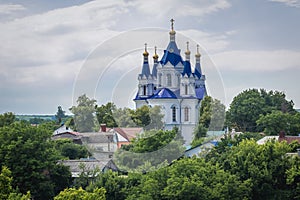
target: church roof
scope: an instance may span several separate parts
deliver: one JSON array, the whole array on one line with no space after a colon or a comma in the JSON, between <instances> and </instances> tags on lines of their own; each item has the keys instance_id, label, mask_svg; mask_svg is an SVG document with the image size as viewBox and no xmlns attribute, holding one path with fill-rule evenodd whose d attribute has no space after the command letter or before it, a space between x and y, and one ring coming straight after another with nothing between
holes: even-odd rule
<instances>
[{"instance_id":1,"label":"church roof","mask_svg":"<svg viewBox=\"0 0 300 200\"><path fill-rule=\"evenodd\" d=\"M195 71L194 73L199 79L202 75L200 63L196 63L195 67Z\"/></svg>"},{"instance_id":2,"label":"church roof","mask_svg":"<svg viewBox=\"0 0 300 200\"><path fill-rule=\"evenodd\" d=\"M167 50L164 50L164 54L160 62L160 63L164 65L168 63L169 62L174 66L175 66L179 63L181 62L181 63L183 62L181 57L180 54L172 53Z\"/></svg>"},{"instance_id":3,"label":"church roof","mask_svg":"<svg viewBox=\"0 0 300 200\"><path fill-rule=\"evenodd\" d=\"M184 76L185 75L189 76L188 77L192 74L190 62L188 61L184 61L184 67L182 75Z\"/></svg>"},{"instance_id":4,"label":"church roof","mask_svg":"<svg viewBox=\"0 0 300 200\"><path fill-rule=\"evenodd\" d=\"M177 98L175 94L170 90L167 88L163 88L160 90L152 96L149 98L154 99L175 99Z\"/></svg>"},{"instance_id":5,"label":"church roof","mask_svg":"<svg viewBox=\"0 0 300 200\"><path fill-rule=\"evenodd\" d=\"M142 75L141 73L142 77L144 74L147 78L148 77L150 76L150 72L149 63L148 62L144 62L143 64L142 71Z\"/></svg>"},{"instance_id":6,"label":"church roof","mask_svg":"<svg viewBox=\"0 0 300 200\"><path fill-rule=\"evenodd\" d=\"M154 63L152 71L152 75L155 77L157 77L157 67L158 63Z\"/></svg>"}]
</instances>

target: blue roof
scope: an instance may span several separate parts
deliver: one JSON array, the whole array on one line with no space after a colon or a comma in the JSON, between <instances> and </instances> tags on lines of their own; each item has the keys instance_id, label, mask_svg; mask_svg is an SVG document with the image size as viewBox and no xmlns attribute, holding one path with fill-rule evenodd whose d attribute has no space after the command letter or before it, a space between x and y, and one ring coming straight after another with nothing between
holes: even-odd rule
<instances>
[{"instance_id":1,"label":"blue roof","mask_svg":"<svg viewBox=\"0 0 300 200\"><path fill-rule=\"evenodd\" d=\"M157 77L157 67L158 63L154 63L152 71L152 75L156 77Z\"/></svg>"},{"instance_id":2,"label":"blue roof","mask_svg":"<svg viewBox=\"0 0 300 200\"><path fill-rule=\"evenodd\" d=\"M188 61L184 61L184 67L182 75L184 76L186 74L188 77L192 74L190 62Z\"/></svg>"},{"instance_id":3,"label":"blue roof","mask_svg":"<svg viewBox=\"0 0 300 200\"><path fill-rule=\"evenodd\" d=\"M181 57L180 54L178 54L172 53L166 50L164 50L164 54L160 62L160 63L164 65L168 63L166 62L170 62L173 66L175 66L179 63L181 62L181 63L183 62Z\"/></svg>"},{"instance_id":4,"label":"blue roof","mask_svg":"<svg viewBox=\"0 0 300 200\"><path fill-rule=\"evenodd\" d=\"M150 74L150 70L148 62L144 62L143 64L142 71L141 75L143 76L144 75L147 77L149 77Z\"/></svg>"},{"instance_id":5,"label":"blue roof","mask_svg":"<svg viewBox=\"0 0 300 200\"><path fill-rule=\"evenodd\" d=\"M168 88L164 88L160 90L152 96L149 98L154 99L175 99L177 98L175 94L170 90Z\"/></svg>"},{"instance_id":6,"label":"blue roof","mask_svg":"<svg viewBox=\"0 0 300 200\"><path fill-rule=\"evenodd\" d=\"M195 71L194 73L200 80L200 78L202 75L200 63L196 63L195 67Z\"/></svg>"},{"instance_id":7,"label":"blue roof","mask_svg":"<svg viewBox=\"0 0 300 200\"><path fill-rule=\"evenodd\" d=\"M136 95L136 97L132 100L145 100L149 98L147 97L141 97L138 95L138 91Z\"/></svg>"}]
</instances>

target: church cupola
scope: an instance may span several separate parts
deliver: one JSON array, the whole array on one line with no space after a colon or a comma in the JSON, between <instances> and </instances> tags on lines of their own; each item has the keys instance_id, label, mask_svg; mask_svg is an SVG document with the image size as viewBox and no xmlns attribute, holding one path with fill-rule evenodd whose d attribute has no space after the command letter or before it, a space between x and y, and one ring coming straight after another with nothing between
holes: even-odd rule
<instances>
[{"instance_id":1,"label":"church cupola","mask_svg":"<svg viewBox=\"0 0 300 200\"><path fill-rule=\"evenodd\" d=\"M154 49L155 51L155 52L153 56L154 62L153 68L152 71L152 75L153 77L157 77L157 68L159 55L158 57L157 53L157 49L156 45Z\"/></svg>"},{"instance_id":2,"label":"church cupola","mask_svg":"<svg viewBox=\"0 0 300 200\"><path fill-rule=\"evenodd\" d=\"M185 53L186 58L185 56L186 60L186 61L190 61L190 55L191 53L189 49L189 42L186 42L187 46L187 49Z\"/></svg>"},{"instance_id":3,"label":"church cupola","mask_svg":"<svg viewBox=\"0 0 300 200\"><path fill-rule=\"evenodd\" d=\"M148 78L150 75L150 70L148 60L149 53L147 51L147 43L145 43L145 50L143 54L143 62L142 73L141 75L142 77L145 76Z\"/></svg>"},{"instance_id":4,"label":"church cupola","mask_svg":"<svg viewBox=\"0 0 300 200\"><path fill-rule=\"evenodd\" d=\"M199 52L199 46L197 43L197 53L195 55L196 61L195 70L195 74L198 76L197 72L198 73L199 73L201 77L202 72L201 69L200 59L201 55Z\"/></svg>"},{"instance_id":5,"label":"church cupola","mask_svg":"<svg viewBox=\"0 0 300 200\"><path fill-rule=\"evenodd\" d=\"M169 32L170 36L170 40L171 42L175 42L175 37L176 31L174 29L174 21L176 20L172 19L170 20L171 22L171 31Z\"/></svg>"}]
</instances>

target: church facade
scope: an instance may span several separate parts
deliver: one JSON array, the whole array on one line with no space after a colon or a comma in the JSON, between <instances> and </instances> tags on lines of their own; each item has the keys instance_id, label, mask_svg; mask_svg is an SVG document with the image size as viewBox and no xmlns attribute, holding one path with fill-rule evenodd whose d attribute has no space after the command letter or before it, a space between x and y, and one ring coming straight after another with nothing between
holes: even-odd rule
<instances>
[{"instance_id":1,"label":"church facade","mask_svg":"<svg viewBox=\"0 0 300 200\"><path fill-rule=\"evenodd\" d=\"M195 64L192 70L190 58L191 54L188 41L185 53L185 59L181 57L180 50L177 46L175 38L176 32L174 29L173 24L174 20L171 20L170 41L160 60L156 52L156 47L154 52L152 69L150 72L149 55L147 48L147 44L145 44L145 50L143 54L143 61L142 70L138 77L138 91L134 100L137 108L138 108L144 105L153 106L157 105L161 107L161 110L164 115L164 129L169 130L176 126L181 132L186 144L189 144L193 138L193 131L198 122L199 116L199 110L201 101L207 93L205 85L205 76L202 72L201 68L200 59L199 46L197 45L195 56Z\"/></svg>"}]
</instances>

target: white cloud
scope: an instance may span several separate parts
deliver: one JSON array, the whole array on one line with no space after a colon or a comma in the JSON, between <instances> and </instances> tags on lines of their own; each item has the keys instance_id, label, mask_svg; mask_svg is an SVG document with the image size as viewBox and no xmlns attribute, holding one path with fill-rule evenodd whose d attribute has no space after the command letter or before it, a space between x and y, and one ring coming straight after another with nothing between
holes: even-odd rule
<instances>
[{"instance_id":1,"label":"white cloud","mask_svg":"<svg viewBox=\"0 0 300 200\"><path fill-rule=\"evenodd\" d=\"M290 69L295 68L300 68L300 52L296 51L288 50L261 51L245 51L241 50L239 51L229 51L221 53L210 55L212 59L216 66L222 70L250 71L254 72L255 71L278 71Z\"/></svg>"},{"instance_id":2,"label":"white cloud","mask_svg":"<svg viewBox=\"0 0 300 200\"><path fill-rule=\"evenodd\" d=\"M25 10L27 9L23 6L18 4L3 4L1 5L0 6L0 14L10 14L14 12Z\"/></svg>"},{"instance_id":3,"label":"white cloud","mask_svg":"<svg viewBox=\"0 0 300 200\"><path fill-rule=\"evenodd\" d=\"M277 2L286 4L287 6L300 8L300 0L268 0L272 2Z\"/></svg>"},{"instance_id":4,"label":"white cloud","mask_svg":"<svg viewBox=\"0 0 300 200\"><path fill-rule=\"evenodd\" d=\"M195 16L197 17L224 9L228 8L232 5L226 0L207 0L195 1L189 0L191 1L171 0L167 0L161 1L157 0L149 1L140 1L136 0L128 3L137 10L142 13L150 15L153 17L170 16L184 17L185 16ZM160 8L158 12L153 12Z\"/></svg>"}]
</instances>

